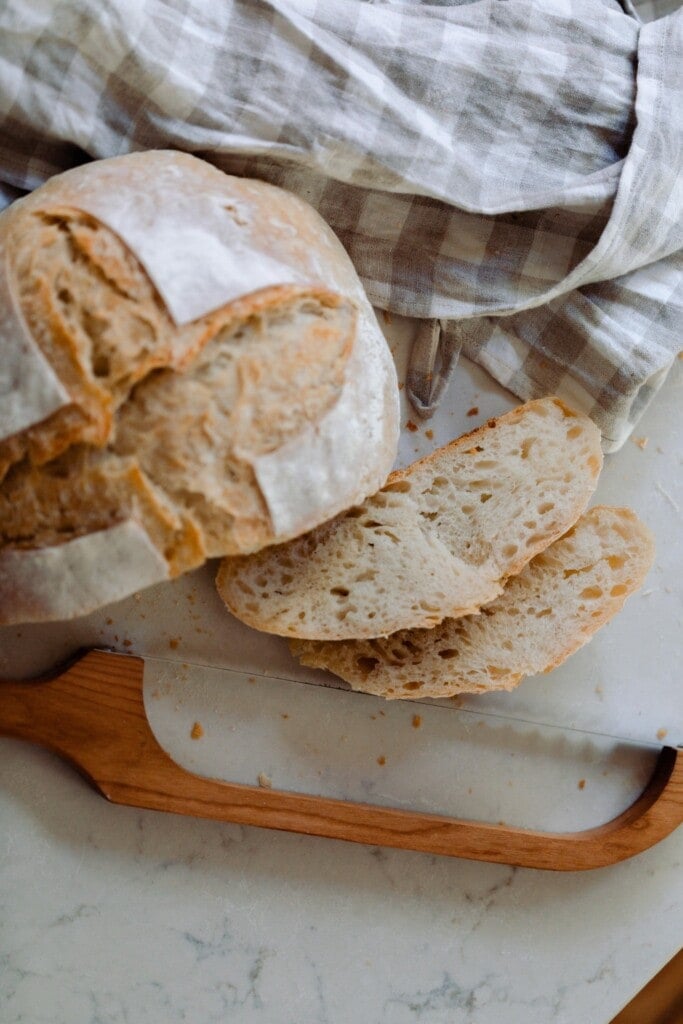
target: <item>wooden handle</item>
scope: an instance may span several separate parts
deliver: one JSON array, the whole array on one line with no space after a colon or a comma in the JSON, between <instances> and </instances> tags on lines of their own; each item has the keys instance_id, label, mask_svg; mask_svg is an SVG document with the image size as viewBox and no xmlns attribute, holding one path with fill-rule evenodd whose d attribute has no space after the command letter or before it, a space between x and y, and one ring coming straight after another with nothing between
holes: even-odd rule
<instances>
[{"instance_id":1,"label":"wooden handle","mask_svg":"<svg viewBox=\"0 0 683 1024\"><path fill-rule=\"evenodd\" d=\"M612 864L645 850L672 832L683 821L683 750L665 746L648 785L632 806L607 824L575 833L547 833L417 812L213 780L194 775L175 764L157 742L147 720L142 695L143 659L91 650L55 677L29 682L0 682L0 734L37 742L71 761L110 802L200 817L458 857L553 870L584 870Z\"/></svg>"}]
</instances>

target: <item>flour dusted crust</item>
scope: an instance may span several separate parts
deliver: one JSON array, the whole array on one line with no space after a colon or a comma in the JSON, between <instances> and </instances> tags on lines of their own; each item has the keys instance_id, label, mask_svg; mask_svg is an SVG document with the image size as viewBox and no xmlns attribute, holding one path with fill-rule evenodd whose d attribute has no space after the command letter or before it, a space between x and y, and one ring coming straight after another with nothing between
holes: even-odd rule
<instances>
[{"instance_id":1,"label":"flour dusted crust","mask_svg":"<svg viewBox=\"0 0 683 1024\"><path fill-rule=\"evenodd\" d=\"M325 504L331 517L360 501L384 482L386 475L381 468L366 457L367 451L392 449L394 441L394 422L385 410L392 404L394 366L386 346L371 329L361 332L346 369L346 383L337 402L317 425L308 425L303 432L276 451L255 457L253 466L257 481L266 501L275 532L282 538L292 538L314 526L316 505ZM289 486L292 479L297 481L297 487Z\"/></svg>"},{"instance_id":2,"label":"flour dusted crust","mask_svg":"<svg viewBox=\"0 0 683 1024\"><path fill-rule=\"evenodd\" d=\"M0 352L3 356L0 360L0 440L7 439L49 416L70 401L68 394L28 330L9 288L6 251L0 239ZM0 478L5 474L0 464Z\"/></svg>"},{"instance_id":3,"label":"flour dusted crust","mask_svg":"<svg viewBox=\"0 0 683 1024\"><path fill-rule=\"evenodd\" d=\"M27 464L37 473L75 452L100 451L110 467L134 462L145 483L173 505L187 536L195 536L203 557L254 551L314 526L376 489L391 469L398 441L398 389L393 361L351 263L332 232L306 203L265 183L230 177L185 153L155 151L93 163L58 176L0 216L0 242L8 254L0 294L0 326L7 353L4 378L0 376L0 479L29 507L31 494L16 489ZM66 541L51 536L49 509L41 509L45 537L34 536L35 549L65 547ZM188 566L150 535L172 575ZM10 565L29 565L25 541L8 537L4 546L23 550ZM92 524L94 550L107 545L109 529ZM18 386L18 394L2 406L3 394ZM64 600L64 617L79 613Z\"/></svg>"},{"instance_id":4,"label":"flour dusted crust","mask_svg":"<svg viewBox=\"0 0 683 1024\"><path fill-rule=\"evenodd\" d=\"M84 535L56 546L26 550L9 548L0 551L0 607L3 611L2 620L5 624L46 621L83 615L103 605L122 599L134 591L170 578L168 565L140 524L132 520L122 522L105 530Z\"/></svg>"}]
</instances>

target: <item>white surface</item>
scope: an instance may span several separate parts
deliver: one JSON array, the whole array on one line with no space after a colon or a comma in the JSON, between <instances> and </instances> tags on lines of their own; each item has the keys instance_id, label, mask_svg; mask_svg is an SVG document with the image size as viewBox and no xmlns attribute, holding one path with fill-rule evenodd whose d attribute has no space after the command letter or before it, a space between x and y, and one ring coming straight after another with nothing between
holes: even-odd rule
<instances>
[{"instance_id":1,"label":"white surface","mask_svg":"<svg viewBox=\"0 0 683 1024\"><path fill-rule=\"evenodd\" d=\"M680 946L683 934L682 836L680 832L631 862L587 874L557 875L365 847L179 818L107 805L52 755L16 742L0 742L0 1000L2 1024L171 1024L182 1021L275 1024L405 1024L605 1024ZM150 719L159 738L178 761L199 772L251 781L261 772L277 785L438 809L524 825L571 830L604 821L630 802L651 769L653 753L537 728L526 734L517 726L416 703L386 705L372 698L261 678L261 673L314 678L296 667L282 642L253 633L227 617L213 591L210 567L72 624L0 630L0 674L27 674L57 660L81 644L103 643L181 661L149 665L145 692ZM516 693L467 702L487 710L655 739L658 729L668 729L667 742L682 739L679 671L681 616L681 457L683 364L679 364L638 433L650 439L644 451L632 444L608 460L596 500L634 505L658 539L658 559L648 582L614 622L560 671L526 682ZM403 438L405 462L513 403L482 374L463 364L446 413ZM243 667L239 674L184 668L182 659ZM194 720L205 728L202 740L188 739ZM399 340L410 328L399 322L391 332Z\"/></svg>"}]
</instances>

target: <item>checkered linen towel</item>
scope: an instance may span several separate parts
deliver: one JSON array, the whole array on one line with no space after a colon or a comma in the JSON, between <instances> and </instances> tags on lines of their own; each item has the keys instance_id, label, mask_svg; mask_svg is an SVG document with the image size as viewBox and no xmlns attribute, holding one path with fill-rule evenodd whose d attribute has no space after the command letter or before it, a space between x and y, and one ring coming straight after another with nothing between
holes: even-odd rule
<instances>
[{"instance_id":1,"label":"checkered linen towel","mask_svg":"<svg viewBox=\"0 0 683 1024\"><path fill-rule=\"evenodd\" d=\"M162 146L190 151L233 173L257 176L296 192L313 204L341 237L375 306L430 321L413 364L414 378L436 347L451 366L460 348L522 398L555 392L595 418L608 451L619 447L662 382L681 344L683 294L683 10L642 25L630 0L487 0L435 4L324 0L6 0L0 8L0 177L8 198L83 160Z\"/></svg>"}]
</instances>

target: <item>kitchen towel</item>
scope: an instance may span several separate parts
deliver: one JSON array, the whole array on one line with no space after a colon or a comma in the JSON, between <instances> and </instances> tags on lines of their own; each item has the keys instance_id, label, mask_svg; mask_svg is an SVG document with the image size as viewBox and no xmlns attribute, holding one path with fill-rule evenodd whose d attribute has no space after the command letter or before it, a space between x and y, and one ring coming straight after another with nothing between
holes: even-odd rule
<instances>
[{"instance_id":1,"label":"kitchen towel","mask_svg":"<svg viewBox=\"0 0 683 1024\"><path fill-rule=\"evenodd\" d=\"M439 348L453 362L459 347L522 399L553 391L594 417L602 431L606 450L618 449L662 382L683 342L683 11L642 24L630 0L482 0L432 4L335 0L6 0L0 11L0 178L6 198L37 186L52 174L84 161L149 148L179 148L206 158L228 172L257 176L296 192L315 206L345 244L375 306L429 321L427 353Z\"/></svg>"}]
</instances>

